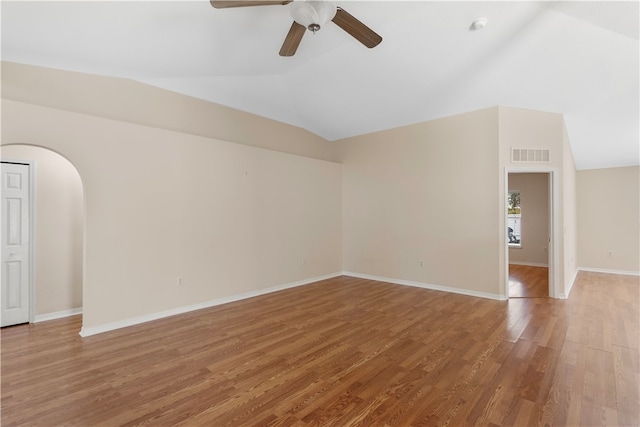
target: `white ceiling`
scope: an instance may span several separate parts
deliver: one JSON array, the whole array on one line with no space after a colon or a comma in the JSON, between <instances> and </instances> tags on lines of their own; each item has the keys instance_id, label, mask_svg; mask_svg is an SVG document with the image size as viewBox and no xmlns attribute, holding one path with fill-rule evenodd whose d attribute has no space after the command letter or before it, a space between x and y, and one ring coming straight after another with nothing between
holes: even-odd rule
<instances>
[{"instance_id":1,"label":"white ceiling","mask_svg":"<svg viewBox=\"0 0 640 427\"><path fill-rule=\"evenodd\" d=\"M369 50L331 22L314 35L307 31L294 58L277 55L291 24L288 5L215 10L208 1L76 1L62 2L2 1L2 60L132 79L302 127L330 141L497 105L563 113L578 169L640 165L639 120L639 1L558 2L428 1L340 1L336 3L384 37L382 44ZM481 16L489 21L484 30L470 31L471 22Z\"/></svg>"}]
</instances>

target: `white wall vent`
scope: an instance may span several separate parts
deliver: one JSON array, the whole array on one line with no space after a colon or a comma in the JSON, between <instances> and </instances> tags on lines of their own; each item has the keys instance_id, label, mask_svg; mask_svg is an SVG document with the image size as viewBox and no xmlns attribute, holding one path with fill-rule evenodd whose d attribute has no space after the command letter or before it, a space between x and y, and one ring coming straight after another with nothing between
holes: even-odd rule
<instances>
[{"instance_id":1,"label":"white wall vent","mask_svg":"<svg viewBox=\"0 0 640 427\"><path fill-rule=\"evenodd\" d=\"M516 148L511 148L511 161L514 163L521 163L525 162L530 163L550 163L550 149L538 149Z\"/></svg>"}]
</instances>

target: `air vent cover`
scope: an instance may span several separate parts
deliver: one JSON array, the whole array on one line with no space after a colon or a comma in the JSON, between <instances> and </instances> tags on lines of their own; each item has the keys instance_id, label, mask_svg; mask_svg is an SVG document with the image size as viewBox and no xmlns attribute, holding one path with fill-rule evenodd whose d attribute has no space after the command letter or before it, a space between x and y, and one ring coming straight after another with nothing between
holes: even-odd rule
<instances>
[{"instance_id":1,"label":"air vent cover","mask_svg":"<svg viewBox=\"0 0 640 427\"><path fill-rule=\"evenodd\" d=\"M511 148L511 161L514 163L550 163L550 149L540 149L518 148Z\"/></svg>"}]
</instances>

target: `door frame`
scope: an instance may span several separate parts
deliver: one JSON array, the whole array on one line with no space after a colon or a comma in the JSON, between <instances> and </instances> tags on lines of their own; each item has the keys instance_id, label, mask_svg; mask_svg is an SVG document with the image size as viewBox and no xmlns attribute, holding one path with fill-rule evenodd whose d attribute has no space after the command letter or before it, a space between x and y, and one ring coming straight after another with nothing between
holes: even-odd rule
<instances>
[{"instance_id":1,"label":"door frame","mask_svg":"<svg viewBox=\"0 0 640 427\"><path fill-rule=\"evenodd\" d=\"M505 229L502 233L506 233L506 225L508 222L508 211L506 201L508 196L509 186L508 178L510 173L543 173L548 175L549 227L549 234L548 257L549 297L558 299L562 297L559 289L560 279L560 258L559 239L560 213L559 209L560 205L560 177L558 168L546 167L505 167L504 176L504 197L503 210ZM505 294L507 299L509 299L509 249L507 239L504 239L505 251L505 269L504 273L505 281Z\"/></svg>"},{"instance_id":2,"label":"door frame","mask_svg":"<svg viewBox=\"0 0 640 427\"><path fill-rule=\"evenodd\" d=\"M28 255L29 269L29 323L34 323L36 311L35 308L36 299L35 290L35 253L36 237L35 233L36 229L35 225L36 221L35 215L36 211L36 199L35 195L36 185L35 187L36 172L35 161L29 160L22 160L0 157L0 163L19 164L28 166L29 170L28 177L29 175L29 234L30 238Z\"/></svg>"}]
</instances>

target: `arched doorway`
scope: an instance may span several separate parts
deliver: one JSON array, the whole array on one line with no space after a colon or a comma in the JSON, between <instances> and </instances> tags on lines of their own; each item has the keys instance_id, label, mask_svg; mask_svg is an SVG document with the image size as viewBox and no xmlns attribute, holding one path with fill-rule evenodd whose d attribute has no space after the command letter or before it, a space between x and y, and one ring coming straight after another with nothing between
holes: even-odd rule
<instances>
[{"instance_id":1,"label":"arched doorway","mask_svg":"<svg viewBox=\"0 0 640 427\"><path fill-rule=\"evenodd\" d=\"M30 322L38 322L82 313L84 230L84 201L83 186L80 175L74 165L63 156L48 149L36 146L17 144L2 146L1 160L26 161L34 169L32 186L34 191L31 196L33 201L32 235L31 280L30 293L31 305Z\"/></svg>"}]
</instances>

